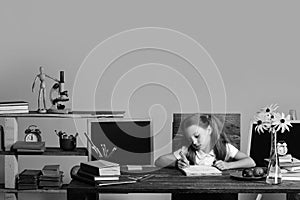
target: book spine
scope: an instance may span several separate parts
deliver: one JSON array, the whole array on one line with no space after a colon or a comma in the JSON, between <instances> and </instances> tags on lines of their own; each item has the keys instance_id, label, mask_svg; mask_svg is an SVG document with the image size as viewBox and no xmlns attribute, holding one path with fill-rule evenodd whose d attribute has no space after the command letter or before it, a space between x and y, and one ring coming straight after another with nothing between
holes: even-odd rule
<instances>
[{"instance_id":1,"label":"book spine","mask_svg":"<svg viewBox=\"0 0 300 200\"><path fill-rule=\"evenodd\" d=\"M0 102L0 107L11 106L27 106L30 104L27 102Z\"/></svg>"},{"instance_id":2,"label":"book spine","mask_svg":"<svg viewBox=\"0 0 300 200\"><path fill-rule=\"evenodd\" d=\"M78 175L89 179L95 181L104 181L119 180L119 176L121 175L106 175L96 176L87 172L82 170L83 169L79 169L77 173Z\"/></svg>"},{"instance_id":3,"label":"book spine","mask_svg":"<svg viewBox=\"0 0 300 200\"><path fill-rule=\"evenodd\" d=\"M88 179L77 174L73 174L71 177L72 179L84 182L92 185L96 185L96 182L92 180Z\"/></svg>"},{"instance_id":4,"label":"book spine","mask_svg":"<svg viewBox=\"0 0 300 200\"><path fill-rule=\"evenodd\" d=\"M18 109L14 110L0 110L0 114L6 114L21 113L29 113L29 110L27 109Z\"/></svg>"},{"instance_id":5,"label":"book spine","mask_svg":"<svg viewBox=\"0 0 300 200\"><path fill-rule=\"evenodd\" d=\"M80 168L77 173L78 175L86 178L92 180L90 181L95 181L95 177L99 177L100 176L96 176L87 172L84 171Z\"/></svg>"},{"instance_id":6,"label":"book spine","mask_svg":"<svg viewBox=\"0 0 300 200\"><path fill-rule=\"evenodd\" d=\"M27 110L30 108L27 106L0 106L0 110L2 111L13 110Z\"/></svg>"},{"instance_id":7,"label":"book spine","mask_svg":"<svg viewBox=\"0 0 300 200\"><path fill-rule=\"evenodd\" d=\"M97 176L100 176L100 172L99 168L89 165L85 164L86 163L81 163L80 165L80 169L82 169L84 171Z\"/></svg>"}]
</instances>

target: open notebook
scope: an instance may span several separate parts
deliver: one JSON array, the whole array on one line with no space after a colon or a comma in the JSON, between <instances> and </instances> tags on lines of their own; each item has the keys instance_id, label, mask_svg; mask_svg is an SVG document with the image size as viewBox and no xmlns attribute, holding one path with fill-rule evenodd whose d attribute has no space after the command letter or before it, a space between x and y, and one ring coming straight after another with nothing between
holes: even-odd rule
<instances>
[{"instance_id":1,"label":"open notebook","mask_svg":"<svg viewBox=\"0 0 300 200\"><path fill-rule=\"evenodd\" d=\"M183 173L187 176L205 176L218 175L222 175L222 172L218 169L215 167L203 165L189 165L191 166L181 169Z\"/></svg>"}]
</instances>

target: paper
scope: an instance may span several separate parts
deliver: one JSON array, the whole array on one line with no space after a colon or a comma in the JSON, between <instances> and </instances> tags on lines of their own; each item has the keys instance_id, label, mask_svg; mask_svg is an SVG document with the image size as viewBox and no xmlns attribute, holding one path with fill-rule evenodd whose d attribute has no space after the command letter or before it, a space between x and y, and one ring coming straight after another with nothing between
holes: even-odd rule
<instances>
[{"instance_id":1,"label":"paper","mask_svg":"<svg viewBox=\"0 0 300 200\"><path fill-rule=\"evenodd\" d=\"M215 167L203 165L189 165L191 166L182 169L183 173L187 176L203 176L218 175L222 175L222 172Z\"/></svg>"}]
</instances>

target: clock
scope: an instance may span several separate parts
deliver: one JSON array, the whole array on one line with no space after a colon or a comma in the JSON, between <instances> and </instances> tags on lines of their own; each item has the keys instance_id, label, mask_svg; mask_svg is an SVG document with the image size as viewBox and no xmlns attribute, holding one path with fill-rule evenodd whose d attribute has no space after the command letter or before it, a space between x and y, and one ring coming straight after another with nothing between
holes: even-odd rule
<instances>
[{"instance_id":1,"label":"clock","mask_svg":"<svg viewBox=\"0 0 300 200\"><path fill-rule=\"evenodd\" d=\"M70 174L71 178L74 178L74 176L77 176L77 173L80 168L80 166L79 165L75 165L75 167L74 165L70 171Z\"/></svg>"},{"instance_id":2,"label":"clock","mask_svg":"<svg viewBox=\"0 0 300 200\"><path fill-rule=\"evenodd\" d=\"M41 142L42 139L40 133L41 135L41 132L36 125L30 125L25 131L25 135L24 140L27 142Z\"/></svg>"},{"instance_id":3,"label":"clock","mask_svg":"<svg viewBox=\"0 0 300 200\"><path fill-rule=\"evenodd\" d=\"M285 141L279 141L277 144L277 151L280 156L283 156L287 154L288 150L287 145Z\"/></svg>"}]
</instances>

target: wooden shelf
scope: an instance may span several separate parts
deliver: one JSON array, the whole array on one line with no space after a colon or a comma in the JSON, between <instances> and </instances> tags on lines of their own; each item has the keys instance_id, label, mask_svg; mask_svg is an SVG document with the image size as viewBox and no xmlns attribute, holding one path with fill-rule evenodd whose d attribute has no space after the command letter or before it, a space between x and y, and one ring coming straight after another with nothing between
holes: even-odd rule
<instances>
[{"instance_id":1,"label":"wooden shelf","mask_svg":"<svg viewBox=\"0 0 300 200\"><path fill-rule=\"evenodd\" d=\"M0 117L8 118L11 117L17 117L40 118L40 117L45 118L123 118L124 114L123 111L116 111L116 114L110 114L110 111L92 112L94 111L74 111L70 113L66 114L52 113L39 113L35 111L29 111L29 113L14 113L0 114Z\"/></svg>"},{"instance_id":2,"label":"wooden shelf","mask_svg":"<svg viewBox=\"0 0 300 200\"><path fill-rule=\"evenodd\" d=\"M0 184L0 193L66 193L66 188L68 185L69 184L65 184L61 187L63 188L55 189L42 189L30 190L26 190L10 189L4 188L4 184Z\"/></svg>"},{"instance_id":3,"label":"wooden shelf","mask_svg":"<svg viewBox=\"0 0 300 200\"><path fill-rule=\"evenodd\" d=\"M46 152L41 153L25 152L18 152L18 153L11 151L0 151L0 155L44 155L61 156L88 156L88 152L86 148L82 147L77 147L75 151L65 151L57 147L47 147L45 151Z\"/></svg>"}]
</instances>

